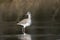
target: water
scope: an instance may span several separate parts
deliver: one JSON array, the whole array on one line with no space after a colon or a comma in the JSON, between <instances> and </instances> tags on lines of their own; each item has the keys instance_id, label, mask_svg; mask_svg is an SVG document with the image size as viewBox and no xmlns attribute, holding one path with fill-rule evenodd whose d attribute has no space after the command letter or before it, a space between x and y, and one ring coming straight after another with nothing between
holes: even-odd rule
<instances>
[{"instance_id":1,"label":"water","mask_svg":"<svg viewBox=\"0 0 60 40\"><path fill-rule=\"evenodd\" d=\"M18 35L18 39L23 40L31 40L31 35L29 34L24 34L26 35L22 34L19 36Z\"/></svg>"}]
</instances>

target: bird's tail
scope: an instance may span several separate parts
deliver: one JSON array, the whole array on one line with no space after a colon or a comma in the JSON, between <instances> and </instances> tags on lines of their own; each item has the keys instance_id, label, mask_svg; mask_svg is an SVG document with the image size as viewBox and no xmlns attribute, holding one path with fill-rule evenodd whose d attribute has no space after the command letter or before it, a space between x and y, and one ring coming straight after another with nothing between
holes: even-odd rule
<instances>
[{"instance_id":1,"label":"bird's tail","mask_svg":"<svg viewBox=\"0 0 60 40\"><path fill-rule=\"evenodd\" d=\"M17 23L17 25L20 25L20 23Z\"/></svg>"}]
</instances>

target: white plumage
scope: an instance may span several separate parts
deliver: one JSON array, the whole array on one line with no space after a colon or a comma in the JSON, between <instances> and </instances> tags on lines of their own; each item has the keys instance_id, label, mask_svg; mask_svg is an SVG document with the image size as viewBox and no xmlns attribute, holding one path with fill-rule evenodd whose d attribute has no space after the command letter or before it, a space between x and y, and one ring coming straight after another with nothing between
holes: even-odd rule
<instances>
[{"instance_id":1,"label":"white plumage","mask_svg":"<svg viewBox=\"0 0 60 40\"><path fill-rule=\"evenodd\" d=\"M18 23L16 24L18 25L22 25L25 31L25 27L27 27L31 25L31 13L29 12L27 12L26 16L27 14L28 18L24 19ZM24 33L25 33L25 32L24 31Z\"/></svg>"}]
</instances>

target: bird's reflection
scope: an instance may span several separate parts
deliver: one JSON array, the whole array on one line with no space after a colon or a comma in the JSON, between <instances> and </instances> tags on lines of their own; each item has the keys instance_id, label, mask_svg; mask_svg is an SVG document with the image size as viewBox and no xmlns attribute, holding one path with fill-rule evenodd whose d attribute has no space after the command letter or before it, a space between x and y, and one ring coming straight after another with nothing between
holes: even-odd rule
<instances>
[{"instance_id":1,"label":"bird's reflection","mask_svg":"<svg viewBox=\"0 0 60 40\"><path fill-rule=\"evenodd\" d=\"M24 34L26 35L22 34L19 36L18 35L18 39L21 40L31 40L31 35L29 34Z\"/></svg>"}]
</instances>

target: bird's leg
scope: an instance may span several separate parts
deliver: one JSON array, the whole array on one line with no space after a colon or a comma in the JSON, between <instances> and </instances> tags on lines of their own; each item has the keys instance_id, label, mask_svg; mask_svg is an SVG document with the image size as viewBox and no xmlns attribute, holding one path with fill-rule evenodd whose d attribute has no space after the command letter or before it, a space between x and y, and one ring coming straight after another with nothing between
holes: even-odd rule
<instances>
[{"instance_id":1,"label":"bird's leg","mask_svg":"<svg viewBox=\"0 0 60 40\"><path fill-rule=\"evenodd\" d=\"M24 29L24 36L25 34L25 27Z\"/></svg>"},{"instance_id":2,"label":"bird's leg","mask_svg":"<svg viewBox=\"0 0 60 40\"><path fill-rule=\"evenodd\" d=\"M22 31L24 35L25 33L25 28L23 26Z\"/></svg>"},{"instance_id":3,"label":"bird's leg","mask_svg":"<svg viewBox=\"0 0 60 40\"><path fill-rule=\"evenodd\" d=\"M24 28L22 28L22 32L24 33Z\"/></svg>"}]
</instances>

